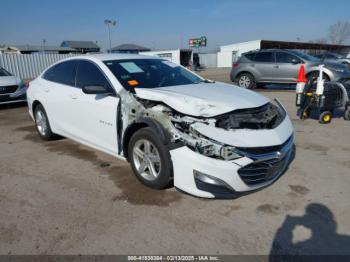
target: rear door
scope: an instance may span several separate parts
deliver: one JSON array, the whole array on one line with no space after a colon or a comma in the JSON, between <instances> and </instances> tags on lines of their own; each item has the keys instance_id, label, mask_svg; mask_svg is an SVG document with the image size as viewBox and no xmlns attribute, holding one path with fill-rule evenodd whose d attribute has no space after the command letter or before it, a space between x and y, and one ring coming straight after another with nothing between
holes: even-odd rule
<instances>
[{"instance_id":1,"label":"rear door","mask_svg":"<svg viewBox=\"0 0 350 262\"><path fill-rule=\"evenodd\" d=\"M277 82L286 83L293 83L296 81L300 65L300 64L304 62L296 56L288 53L287 52L277 51L276 54L276 64L274 70L274 77Z\"/></svg>"},{"instance_id":2,"label":"rear door","mask_svg":"<svg viewBox=\"0 0 350 262\"><path fill-rule=\"evenodd\" d=\"M273 71L275 63L274 64L274 59L273 52L269 51L260 51L255 54L254 60L251 64L251 65L255 70L257 73L258 78L257 81L262 82L271 82L273 79Z\"/></svg>"}]
</instances>

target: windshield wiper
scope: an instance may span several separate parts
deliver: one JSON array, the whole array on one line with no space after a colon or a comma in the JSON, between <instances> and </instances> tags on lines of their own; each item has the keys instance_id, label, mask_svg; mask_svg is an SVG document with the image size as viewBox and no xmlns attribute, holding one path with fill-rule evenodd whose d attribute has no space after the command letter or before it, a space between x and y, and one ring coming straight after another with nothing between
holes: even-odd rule
<instances>
[{"instance_id":1,"label":"windshield wiper","mask_svg":"<svg viewBox=\"0 0 350 262\"><path fill-rule=\"evenodd\" d=\"M214 83L216 82L212 80L204 79L205 80L201 80L197 83Z\"/></svg>"}]
</instances>

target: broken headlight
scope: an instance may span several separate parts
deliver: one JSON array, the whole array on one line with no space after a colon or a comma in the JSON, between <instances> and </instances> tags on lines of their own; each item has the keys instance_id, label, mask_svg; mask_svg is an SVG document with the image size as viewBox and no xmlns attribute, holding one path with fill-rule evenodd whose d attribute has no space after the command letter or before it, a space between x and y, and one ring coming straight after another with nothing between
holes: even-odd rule
<instances>
[{"instance_id":1,"label":"broken headlight","mask_svg":"<svg viewBox=\"0 0 350 262\"><path fill-rule=\"evenodd\" d=\"M220 150L220 155L223 159L227 160L231 160L243 157L241 155L237 153L235 147L229 146L222 146Z\"/></svg>"}]
</instances>

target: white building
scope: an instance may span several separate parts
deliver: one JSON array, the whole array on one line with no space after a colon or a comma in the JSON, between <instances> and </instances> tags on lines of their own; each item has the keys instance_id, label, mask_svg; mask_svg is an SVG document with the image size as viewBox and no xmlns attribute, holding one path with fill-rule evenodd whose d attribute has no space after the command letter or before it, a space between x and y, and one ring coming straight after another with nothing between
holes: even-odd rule
<instances>
[{"instance_id":1,"label":"white building","mask_svg":"<svg viewBox=\"0 0 350 262\"><path fill-rule=\"evenodd\" d=\"M176 49L174 50L169 50L155 51L139 52L140 55L146 55L155 56L163 58L180 65L187 66L193 61L193 53L191 49Z\"/></svg>"},{"instance_id":2,"label":"white building","mask_svg":"<svg viewBox=\"0 0 350 262\"><path fill-rule=\"evenodd\" d=\"M341 45L320 43L304 42L277 41L271 40L255 40L253 41L243 42L229 45L221 46L218 55L217 61L218 67L231 67L232 63L236 62L241 55L246 52L254 50L265 49L270 49L274 48L281 49L295 49L310 53L311 54L318 54L327 51L333 52L341 54L348 55L350 51L350 45Z\"/></svg>"},{"instance_id":3,"label":"white building","mask_svg":"<svg viewBox=\"0 0 350 262\"><path fill-rule=\"evenodd\" d=\"M261 47L261 40L253 40L255 41L251 41L233 44L222 46L221 45L220 50L218 53L217 61L218 67L231 67L234 62L242 55L240 54L253 50L260 49Z\"/></svg>"}]
</instances>

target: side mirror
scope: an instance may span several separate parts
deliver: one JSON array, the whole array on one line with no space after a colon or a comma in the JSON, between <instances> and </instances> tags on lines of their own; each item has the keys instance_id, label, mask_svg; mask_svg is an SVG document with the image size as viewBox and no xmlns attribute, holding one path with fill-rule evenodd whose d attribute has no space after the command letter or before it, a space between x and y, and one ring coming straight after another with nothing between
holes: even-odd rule
<instances>
[{"instance_id":1,"label":"side mirror","mask_svg":"<svg viewBox=\"0 0 350 262\"><path fill-rule=\"evenodd\" d=\"M82 91L86 94L104 94L108 95L112 94L112 92L103 86L84 86L82 89Z\"/></svg>"}]
</instances>

